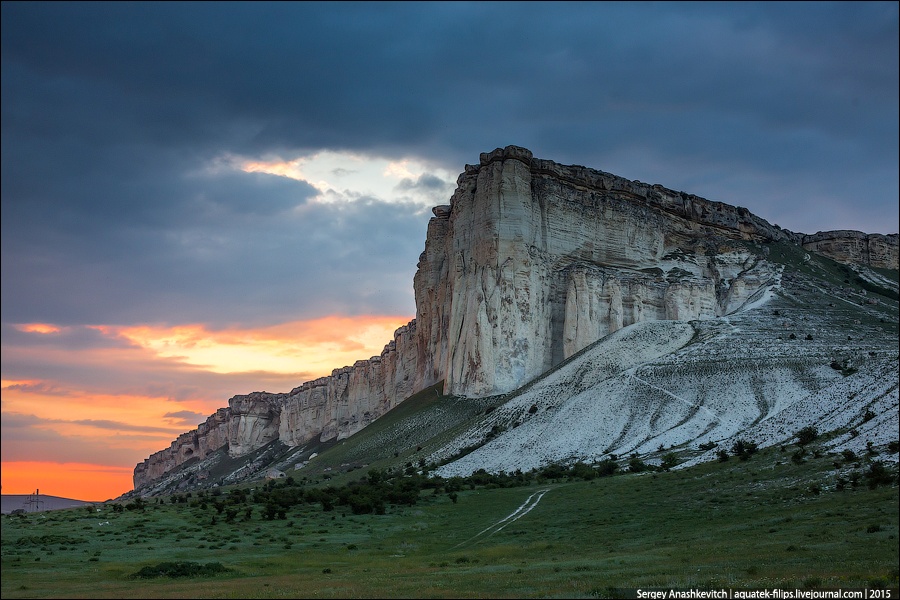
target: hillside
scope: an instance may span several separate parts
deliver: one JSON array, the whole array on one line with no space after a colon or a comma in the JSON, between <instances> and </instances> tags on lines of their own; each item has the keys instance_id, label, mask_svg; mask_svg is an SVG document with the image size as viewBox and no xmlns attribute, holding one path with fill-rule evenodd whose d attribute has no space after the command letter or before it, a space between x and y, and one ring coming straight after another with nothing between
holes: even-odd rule
<instances>
[{"instance_id":1,"label":"hillside","mask_svg":"<svg viewBox=\"0 0 900 600\"><path fill-rule=\"evenodd\" d=\"M591 470L548 469L529 479L510 478L502 485L483 477L422 491L414 503L389 503L384 514L360 513L348 502L329 507L312 498L323 488L304 480L273 481L243 489L203 491L150 500L98 505L100 511L70 510L43 515L4 516L2 531L2 598L310 598L628 598L636 588L818 591L863 588L896 597L898 570L898 495L895 472L886 483L870 476L883 456L834 457L824 453L818 439L807 445L808 458L792 461L777 448L763 449L747 460L712 461L688 469L595 476ZM268 517L271 498L280 498L283 516ZM397 478L398 485L423 480L413 475Z\"/></svg>"},{"instance_id":2,"label":"hillside","mask_svg":"<svg viewBox=\"0 0 900 600\"><path fill-rule=\"evenodd\" d=\"M2 494L2 509L0 513L5 514L9 514L15 511L34 512L50 511L81 507L94 504L90 502L43 494L38 495L30 494L26 495L6 494Z\"/></svg>"}]
</instances>

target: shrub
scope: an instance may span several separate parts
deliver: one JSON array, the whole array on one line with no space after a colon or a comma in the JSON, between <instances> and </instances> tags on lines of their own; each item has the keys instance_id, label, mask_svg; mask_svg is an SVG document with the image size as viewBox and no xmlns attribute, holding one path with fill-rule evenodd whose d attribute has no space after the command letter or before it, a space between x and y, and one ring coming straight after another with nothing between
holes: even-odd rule
<instances>
[{"instance_id":1,"label":"shrub","mask_svg":"<svg viewBox=\"0 0 900 600\"><path fill-rule=\"evenodd\" d=\"M727 462L729 458L729 456L727 450L722 449L717 452L717 454L719 462Z\"/></svg>"},{"instance_id":2,"label":"shrub","mask_svg":"<svg viewBox=\"0 0 900 600\"><path fill-rule=\"evenodd\" d=\"M131 576L131 578L141 578L145 579L161 577L176 578L193 577L212 576L232 571L217 562L202 564L189 561L180 561L178 562L163 562L153 566L147 566L142 568Z\"/></svg>"},{"instance_id":3,"label":"shrub","mask_svg":"<svg viewBox=\"0 0 900 600\"><path fill-rule=\"evenodd\" d=\"M845 449L842 453L843 458L847 462L851 462L857 460L857 456L854 451L849 449Z\"/></svg>"},{"instance_id":4,"label":"shrub","mask_svg":"<svg viewBox=\"0 0 900 600\"><path fill-rule=\"evenodd\" d=\"M637 457L632 457L629 461L629 472L637 473L648 470L650 467L639 458Z\"/></svg>"},{"instance_id":5,"label":"shrub","mask_svg":"<svg viewBox=\"0 0 900 600\"><path fill-rule=\"evenodd\" d=\"M612 459L605 459L598 464L596 469L598 476L609 476L613 475L618 468L618 464Z\"/></svg>"},{"instance_id":6,"label":"shrub","mask_svg":"<svg viewBox=\"0 0 900 600\"><path fill-rule=\"evenodd\" d=\"M810 443L815 440L818 436L818 429L814 426L806 426L797 432L798 445L804 446Z\"/></svg>"},{"instance_id":7,"label":"shrub","mask_svg":"<svg viewBox=\"0 0 900 600\"><path fill-rule=\"evenodd\" d=\"M874 445L872 441L867 441L866 448L867 446L867 455L870 456L875 456L879 453L878 452L874 447Z\"/></svg>"},{"instance_id":8,"label":"shrub","mask_svg":"<svg viewBox=\"0 0 900 600\"><path fill-rule=\"evenodd\" d=\"M580 461L571 466L570 478L579 478L587 481L596 478L598 475L594 468Z\"/></svg>"},{"instance_id":9,"label":"shrub","mask_svg":"<svg viewBox=\"0 0 900 600\"><path fill-rule=\"evenodd\" d=\"M699 449L703 451L707 451L717 447L716 443L711 441L699 445Z\"/></svg>"},{"instance_id":10,"label":"shrub","mask_svg":"<svg viewBox=\"0 0 900 600\"><path fill-rule=\"evenodd\" d=\"M742 439L738 439L734 444L732 448L732 453L737 456L741 460L748 461L750 457L758 451L758 444L754 442Z\"/></svg>"},{"instance_id":11,"label":"shrub","mask_svg":"<svg viewBox=\"0 0 900 600\"><path fill-rule=\"evenodd\" d=\"M887 469L882 461L873 461L864 475L867 480L868 486L870 489L874 489L881 485L891 486L895 476Z\"/></svg>"},{"instance_id":12,"label":"shrub","mask_svg":"<svg viewBox=\"0 0 900 600\"><path fill-rule=\"evenodd\" d=\"M663 469L668 470L676 466L680 462L676 454L670 452L663 457L661 465Z\"/></svg>"}]
</instances>

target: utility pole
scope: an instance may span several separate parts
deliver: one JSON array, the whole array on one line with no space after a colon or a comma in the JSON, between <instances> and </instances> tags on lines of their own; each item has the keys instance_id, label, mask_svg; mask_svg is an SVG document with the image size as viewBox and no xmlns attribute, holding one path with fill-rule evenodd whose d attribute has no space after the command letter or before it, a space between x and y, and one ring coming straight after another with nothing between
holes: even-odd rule
<instances>
[{"instance_id":1,"label":"utility pole","mask_svg":"<svg viewBox=\"0 0 900 600\"><path fill-rule=\"evenodd\" d=\"M41 506L45 503L40 499L39 489L35 490L34 494L30 495L25 503L27 512L38 512L41 510Z\"/></svg>"}]
</instances>

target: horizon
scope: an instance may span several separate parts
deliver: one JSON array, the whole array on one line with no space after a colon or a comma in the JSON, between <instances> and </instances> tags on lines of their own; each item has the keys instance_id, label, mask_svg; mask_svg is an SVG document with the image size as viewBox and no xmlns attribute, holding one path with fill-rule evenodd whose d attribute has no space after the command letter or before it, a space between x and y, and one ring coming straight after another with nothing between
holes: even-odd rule
<instances>
[{"instance_id":1,"label":"horizon","mask_svg":"<svg viewBox=\"0 0 900 600\"><path fill-rule=\"evenodd\" d=\"M116 497L132 489L133 467L226 405L231 396L258 391L282 392L379 353L397 329L416 316L412 282L433 205L447 204L465 164L498 147L518 145L559 164L577 164L745 208L769 222L796 232L847 230L890 234L898 221L899 7L892 2L774 4L549 4L513 3L205 5L2 3L2 357L2 489L22 496L39 487L63 498Z\"/></svg>"}]
</instances>

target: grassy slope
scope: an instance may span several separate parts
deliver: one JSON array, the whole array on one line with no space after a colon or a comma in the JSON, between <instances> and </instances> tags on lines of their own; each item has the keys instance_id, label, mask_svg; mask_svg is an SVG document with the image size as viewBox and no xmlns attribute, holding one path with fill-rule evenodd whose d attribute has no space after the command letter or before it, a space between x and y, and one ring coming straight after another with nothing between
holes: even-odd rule
<instances>
[{"instance_id":1,"label":"grassy slope","mask_svg":"<svg viewBox=\"0 0 900 600\"><path fill-rule=\"evenodd\" d=\"M609 477L586 482L548 482L544 486L464 490L454 504L447 495L426 493L416 507L390 507L386 515L352 515L342 506L329 514L316 505L295 507L284 520L263 521L258 506L250 521L210 524L216 509L177 504L151 505L145 512L75 509L25 517L2 518L2 598L65 597L602 597L621 587L861 587L869 585L898 586L898 486L834 490L836 457L823 456L798 465L774 447L744 462L708 463L682 471ZM169 560L216 561L235 570L229 575L189 580L134 580L127 577L142 567ZM511 513L535 491L551 489L534 510L497 533L477 534Z\"/></svg>"}]
</instances>

